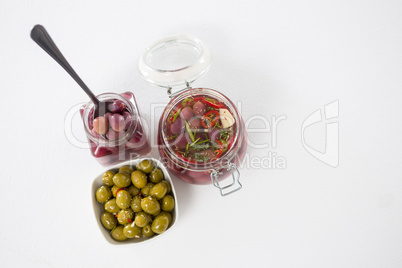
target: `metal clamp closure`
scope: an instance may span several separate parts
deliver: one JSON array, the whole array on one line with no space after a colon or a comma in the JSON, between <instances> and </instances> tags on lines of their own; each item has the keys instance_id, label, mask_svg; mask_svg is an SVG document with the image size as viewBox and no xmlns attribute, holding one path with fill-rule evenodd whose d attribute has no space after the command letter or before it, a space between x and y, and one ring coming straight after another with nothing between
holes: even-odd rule
<instances>
[{"instance_id":1,"label":"metal clamp closure","mask_svg":"<svg viewBox=\"0 0 402 268\"><path fill-rule=\"evenodd\" d=\"M176 92L172 93L172 87L168 87L167 91L169 98L172 98L180 94L181 92L191 89L190 83L186 81L186 88L180 90Z\"/></svg>"},{"instance_id":2,"label":"metal clamp closure","mask_svg":"<svg viewBox=\"0 0 402 268\"><path fill-rule=\"evenodd\" d=\"M225 196L233 193L241 189L242 185L239 180L240 178L240 173L236 165L232 163L229 163L227 169L227 170L231 170L232 178L232 183L228 185L221 187L218 180L218 176L223 173L215 170L212 171L210 175L211 179L212 182L214 186L220 189L221 196ZM228 191L224 191L231 188L235 188L233 189ZM235 185L237 181L238 186L235 186Z\"/></svg>"}]
</instances>

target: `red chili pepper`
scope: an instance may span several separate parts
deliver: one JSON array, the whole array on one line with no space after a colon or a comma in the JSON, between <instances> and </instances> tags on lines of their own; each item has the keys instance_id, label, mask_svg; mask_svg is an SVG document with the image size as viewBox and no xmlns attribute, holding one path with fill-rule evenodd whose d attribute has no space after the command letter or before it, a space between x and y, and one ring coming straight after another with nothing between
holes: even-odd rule
<instances>
[{"instance_id":1,"label":"red chili pepper","mask_svg":"<svg viewBox=\"0 0 402 268\"><path fill-rule=\"evenodd\" d=\"M202 116L201 123L204 128L212 128L217 122L219 118L219 114L216 110L212 110L206 113L206 114Z\"/></svg>"},{"instance_id":2,"label":"red chili pepper","mask_svg":"<svg viewBox=\"0 0 402 268\"><path fill-rule=\"evenodd\" d=\"M230 141L229 145L227 144L226 143L227 147L227 148L231 148L233 144L234 140L234 138L231 138Z\"/></svg>"},{"instance_id":3,"label":"red chili pepper","mask_svg":"<svg viewBox=\"0 0 402 268\"><path fill-rule=\"evenodd\" d=\"M225 145L219 140L218 139L216 140L215 141L218 146L215 146L218 148L214 150L214 151L216 158L219 158L223 153L225 149Z\"/></svg>"},{"instance_id":4,"label":"red chili pepper","mask_svg":"<svg viewBox=\"0 0 402 268\"><path fill-rule=\"evenodd\" d=\"M173 120L179 115L175 115L178 114L180 112L181 108L181 104L179 104L176 108L176 110L172 113L171 114L168 119L169 122L172 123L173 123Z\"/></svg>"},{"instance_id":5,"label":"red chili pepper","mask_svg":"<svg viewBox=\"0 0 402 268\"><path fill-rule=\"evenodd\" d=\"M193 102L202 101L203 101L204 98L202 97L196 97L192 99L195 101Z\"/></svg>"},{"instance_id":6,"label":"red chili pepper","mask_svg":"<svg viewBox=\"0 0 402 268\"><path fill-rule=\"evenodd\" d=\"M223 149L224 147L223 143L219 140L218 139L214 141L219 145L217 146L219 149Z\"/></svg>"},{"instance_id":7,"label":"red chili pepper","mask_svg":"<svg viewBox=\"0 0 402 268\"><path fill-rule=\"evenodd\" d=\"M120 188L116 191L116 197L118 193L118 192L122 190L126 190L126 188Z\"/></svg>"},{"instance_id":8,"label":"red chili pepper","mask_svg":"<svg viewBox=\"0 0 402 268\"><path fill-rule=\"evenodd\" d=\"M214 151L216 158L218 158L222 155L223 151L222 149L218 149L214 150Z\"/></svg>"},{"instance_id":9,"label":"red chili pepper","mask_svg":"<svg viewBox=\"0 0 402 268\"><path fill-rule=\"evenodd\" d=\"M132 221L131 219L127 219L127 220L130 224Z\"/></svg>"},{"instance_id":10,"label":"red chili pepper","mask_svg":"<svg viewBox=\"0 0 402 268\"><path fill-rule=\"evenodd\" d=\"M217 109L226 107L220 102L210 99L206 100L208 99L203 98L203 99L200 100L205 103L205 104Z\"/></svg>"}]
</instances>

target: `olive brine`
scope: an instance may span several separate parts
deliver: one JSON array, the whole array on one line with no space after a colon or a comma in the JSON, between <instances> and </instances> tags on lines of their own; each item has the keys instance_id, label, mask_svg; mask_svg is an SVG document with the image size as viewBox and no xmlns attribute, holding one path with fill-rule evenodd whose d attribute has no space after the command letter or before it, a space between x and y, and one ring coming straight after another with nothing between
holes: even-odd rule
<instances>
[{"instance_id":1,"label":"olive brine","mask_svg":"<svg viewBox=\"0 0 402 268\"><path fill-rule=\"evenodd\" d=\"M194 163L207 163L218 159L226 153L231 147L234 140L234 133L236 133L236 122L229 108L223 103L209 96L202 95L185 99L173 108L167 118L164 130L165 138L169 145L176 153L179 158L187 162Z\"/></svg>"},{"instance_id":2,"label":"olive brine","mask_svg":"<svg viewBox=\"0 0 402 268\"><path fill-rule=\"evenodd\" d=\"M172 223L172 214L175 204L175 200L171 191L171 186L169 182L165 180L162 170L155 166L151 160L142 160L135 169L129 166L124 166L119 169L117 173L111 170L104 173L102 177L103 185L97 189L95 195L98 202L104 205L104 211L101 215L100 219L103 226L110 231L112 238L119 241L135 238L139 238L143 236L150 237L165 232Z\"/></svg>"}]
</instances>

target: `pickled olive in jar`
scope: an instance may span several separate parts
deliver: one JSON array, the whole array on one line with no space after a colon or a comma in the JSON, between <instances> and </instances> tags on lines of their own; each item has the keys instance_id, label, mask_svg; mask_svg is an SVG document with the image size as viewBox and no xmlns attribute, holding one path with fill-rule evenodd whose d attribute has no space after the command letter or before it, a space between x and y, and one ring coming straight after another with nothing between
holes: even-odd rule
<instances>
[{"instance_id":1,"label":"pickled olive in jar","mask_svg":"<svg viewBox=\"0 0 402 268\"><path fill-rule=\"evenodd\" d=\"M119 169L119 173L127 173L125 174L131 175L131 174L134 170L132 167L128 166L123 166Z\"/></svg>"},{"instance_id":2,"label":"pickled olive in jar","mask_svg":"<svg viewBox=\"0 0 402 268\"><path fill-rule=\"evenodd\" d=\"M163 183L157 183L157 184L153 186L149 192L149 195L154 197L158 200L162 199L166 194L167 192L167 185Z\"/></svg>"},{"instance_id":3,"label":"pickled olive in jar","mask_svg":"<svg viewBox=\"0 0 402 268\"><path fill-rule=\"evenodd\" d=\"M110 187L114 185L113 180L113 176L116 174L112 171L108 171L103 174L102 179L103 183L107 186L111 186Z\"/></svg>"},{"instance_id":4,"label":"pickled olive in jar","mask_svg":"<svg viewBox=\"0 0 402 268\"><path fill-rule=\"evenodd\" d=\"M106 186L102 186L98 188L96 192L96 198L99 203L104 203L109 200L112 196L112 193L110 189Z\"/></svg>"},{"instance_id":5,"label":"pickled olive in jar","mask_svg":"<svg viewBox=\"0 0 402 268\"><path fill-rule=\"evenodd\" d=\"M139 212L135 217L134 221L137 226L142 227L147 226L145 225L149 224L152 219L151 215L150 215L147 213L143 212Z\"/></svg>"},{"instance_id":6,"label":"pickled olive in jar","mask_svg":"<svg viewBox=\"0 0 402 268\"><path fill-rule=\"evenodd\" d=\"M160 215L156 217L155 218L151 225L152 230L154 233L161 234L164 232L165 232L169 225L169 220L167 216L165 215Z\"/></svg>"},{"instance_id":7,"label":"pickled olive in jar","mask_svg":"<svg viewBox=\"0 0 402 268\"><path fill-rule=\"evenodd\" d=\"M115 216L108 212L104 212L103 214L102 212L101 219L102 224L106 229L110 230L114 228L117 224L117 220L116 220Z\"/></svg>"},{"instance_id":8,"label":"pickled olive in jar","mask_svg":"<svg viewBox=\"0 0 402 268\"><path fill-rule=\"evenodd\" d=\"M128 208L129 209L124 209L120 211L117 215L117 219L120 224L124 225L128 223L133 222L134 216L134 211L133 213L132 209Z\"/></svg>"},{"instance_id":9,"label":"pickled olive in jar","mask_svg":"<svg viewBox=\"0 0 402 268\"><path fill-rule=\"evenodd\" d=\"M144 197L150 196L149 195L151 189L154 185L154 183L149 182L148 184L141 189L141 192L143 196Z\"/></svg>"},{"instance_id":10,"label":"pickled olive in jar","mask_svg":"<svg viewBox=\"0 0 402 268\"><path fill-rule=\"evenodd\" d=\"M154 197L150 196L146 197L141 200L141 208L147 213L152 215L156 215L159 214L160 210L160 205L158 201Z\"/></svg>"},{"instance_id":11,"label":"pickled olive in jar","mask_svg":"<svg viewBox=\"0 0 402 268\"><path fill-rule=\"evenodd\" d=\"M127 237L125 236L123 231L124 227L121 225L120 225L115 228L115 229L111 231L111 234L112 238L118 241L122 241L127 240Z\"/></svg>"},{"instance_id":12,"label":"pickled olive in jar","mask_svg":"<svg viewBox=\"0 0 402 268\"><path fill-rule=\"evenodd\" d=\"M142 229L136 225L134 224L136 223L132 222L124 226L123 231L124 235L128 238L140 238L142 234Z\"/></svg>"},{"instance_id":13,"label":"pickled olive in jar","mask_svg":"<svg viewBox=\"0 0 402 268\"><path fill-rule=\"evenodd\" d=\"M150 160L144 160L140 162L137 166L137 170L139 170L147 174L151 172L154 168L153 162Z\"/></svg>"},{"instance_id":14,"label":"pickled olive in jar","mask_svg":"<svg viewBox=\"0 0 402 268\"><path fill-rule=\"evenodd\" d=\"M109 127L109 123L108 119L107 119L103 116L98 116L100 117L96 117L93 121L93 130L97 133L101 135L104 135L107 131Z\"/></svg>"},{"instance_id":15,"label":"pickled olive in jar","mask_svg":"<svg viewBox=\"0 0 402 268\"><path fill-rule=\"evenodd\" d=\"M132 198L131 207L132 210L137 213L137 212L141 212L142 211L141 204L141 197L137 195Z\"/></svg>"},{"instance_id":16,"label":"pickled olive in jar","mask_svg":"<svg viewBox=\"0 0 402 268\"><path fill-rule=\"evenodd\" d=\"M128 192L129 192L131 196L135 196L139 194L140 192L140 190L133 185L132 185L128 188Z\"/></svg>"},{"instance_id":17,"label":"pickled olive in jar","mask_svg":"<svg viewBox=\"0 0 402 268\"><path fill-rule=\"evenodd\" d=\"M143 188L147 183L147 177L144 172L140 171L141 170L136 170L131 174L131 178L133 185L139 189Z\"/></svg>"},{"instance_id":18,"label":"pickled olive in jar","mask_svg":"<svg viewBox=\"0 0 402 268\"><path fill-rule=\"evenodd\" d=\"M104 205L106 211L112 213L116 213L120 211L121 209L121 208L117 206L116 199L114 198L109 200L105 203L105 207Z\"/></svg>"},{"instance_id":19,"label":"pickled olive in jar","mask_svg":"<svg viewBox=\"0 0 402 268\"><path fill-rule=\"evenodd\" d=\"M206 105L200 101L198 101L194 103L193 108L195 115L200 116L204 115L206 112Z\"/></svg>"},{"instance_id":20,"label":"pickled olive in jar","mask_svg":"<svg viewBox=\"0 0 402 268\"><path fill-rule=\"evenodd\" d=\"M131 203L131 197L129 193L125 190L120 190L117 194L116 198L116 202L117 206L121 208L122 209L126 209L130 207Z\"/></svg>"},{"instance_id":21,"label":"pickled olive in jar","mask_svg":"<svg viewBox=\"0 0 402 268\"><path fill-rule=\"evenodd\" d=\"M114 185L121 188L127 187L131 184L131 180L130 175L129 175L126 173L118 173L114 175L113 178Z\"/></svg>"},{"instance_id":22,"label":"pickled olive in jar","mask_svg":"<svg viewBox=\"0 0 402 268\"><path fill-rule=\"evenodd\" d=\"M147 225L142 228L142 234L147 237L152 237L154 234L154 232L153 232L150 224Z\"/></svg>"},{"instance_id":23,"label":"pickled olive in jar","mask_svg":"<svg viewBox=\"0 0 402 268\"><path fill-rule=\"evenodd\" d=\"M161 207L163 211L170 212L174 209L175 203L175 201L173 197L169 195L165 195L167 196L164 196L161 202Z\"/></svg>"},{"instance_id":24,"label":"pickled olive in jar","mask_svg":"<svg viewBox=\"0 0 402 268\"><path fill-rule=\"evenodd\" d=\"M162 215L164 215L168 217L169 221L169 226L171 224L173 219L171 213L165 211L161 211L157 216Z\"/></svg>"},{"instance_id":25,"label":"pickled olive in jar","mask_svg":"<svg viewBox=\"0 0 402 268\"><path fill-rule=\"evenodd\" d=\"M163 171L162 173L161 169L157 168L155 169L151 172L149 176L149 180L153 183L159 183L163 178Z\"/></svg>"}]
</instances>

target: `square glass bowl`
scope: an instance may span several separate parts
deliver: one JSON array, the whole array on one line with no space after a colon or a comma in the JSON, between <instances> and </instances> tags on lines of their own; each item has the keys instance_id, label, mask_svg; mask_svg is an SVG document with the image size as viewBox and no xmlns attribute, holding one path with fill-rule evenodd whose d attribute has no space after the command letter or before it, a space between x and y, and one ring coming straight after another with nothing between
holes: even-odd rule
<instances>
[{"instance_id":1,"label":"square glass bowl","mask_svg":"<svg viewBox=\"0 0 402 268\"><path fill-rule=\"evenodd\" d=\"M159 237L164 235L171 230L177 220L178 216L178 203L176 197L177 197L173 183L170 176L165 167L159 160L152 158L142 158L124 162L108 168L103 172L97 176L95 178L92 184L91 194L94 213L95 215L95 219L101 232L106 240L108 242L113 245L128 245L133 244L142 243L149 240L153 240ZM169 182L171 186L171 194L175 200L175 207L171 213L172 217L172 222L168 228L165 232L159 235L155 234L154 236L149 238L144 236L140 238L134 238L128 239L124 241L117 241L112 238L110 231L105 228L102 224L100 219L101 215L105 210L104 205L97 202L95 195L96 190L101 186L104 185L102 181L102 176L106 171L111 170L117 172L120 167L128 165L134 168L143 160L149 160L153 161L154 165L162 170L164 176L164 180Z\"/></svg>"}]
</instances>

